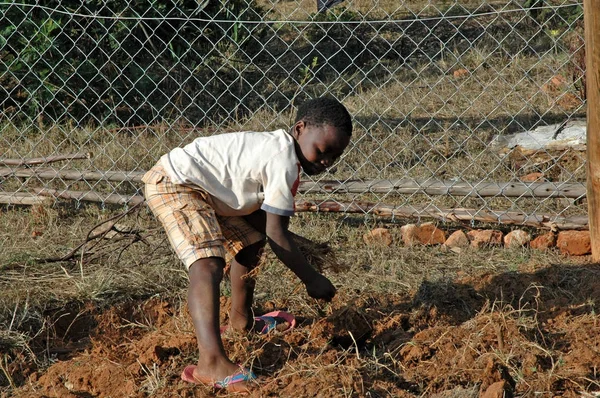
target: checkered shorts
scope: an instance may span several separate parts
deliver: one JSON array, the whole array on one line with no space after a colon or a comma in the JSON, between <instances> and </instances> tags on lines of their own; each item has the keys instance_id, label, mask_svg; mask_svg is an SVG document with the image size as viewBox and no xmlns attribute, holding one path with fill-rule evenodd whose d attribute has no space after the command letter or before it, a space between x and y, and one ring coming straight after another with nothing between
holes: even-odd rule
<instances>
[{"instance_id":1,"label":"checkered shorts","mask_svg":"<svg viewBox=\"0 0 600 398\"><path fill-rule=\"evenodd\" d=\"M143 176L145 198L148 206L163 226L167 234L169 240L177 255L188 269L196 260L211 257L223 257L228 263L243 248L265 239L264 235L255 229L242 217L218 216L207 200L209 194L198 187L193 187L172 183L160 162Z\"/></svg>"}]
</instances>

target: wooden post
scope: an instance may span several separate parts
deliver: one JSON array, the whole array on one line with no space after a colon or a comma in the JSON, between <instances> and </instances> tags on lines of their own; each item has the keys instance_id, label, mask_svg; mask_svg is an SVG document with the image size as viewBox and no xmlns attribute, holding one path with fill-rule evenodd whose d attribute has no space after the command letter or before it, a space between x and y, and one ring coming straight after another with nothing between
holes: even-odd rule
<instances>
[{"instance_id":1,"label":"wooden post","mask_svg":"<svg viewBox=\"0 0 600 398\"><path fill-rule=\"evenodd\" d=\"M589 226L592 250L592 258L594 262L600 262L600 0L584 0L584 12L586 67L587 121L587 191Z\"/></svg>"}]
</instances>

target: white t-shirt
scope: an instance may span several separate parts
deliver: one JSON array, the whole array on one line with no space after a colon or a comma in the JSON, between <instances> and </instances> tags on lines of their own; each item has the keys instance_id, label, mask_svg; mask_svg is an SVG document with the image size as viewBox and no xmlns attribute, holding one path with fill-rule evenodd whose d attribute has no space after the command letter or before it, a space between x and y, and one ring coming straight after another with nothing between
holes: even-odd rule
<instances>
[{"instance_id":1,"label":"white t-shirt","mask_svg":"<svg viewBox=\"0 0 600 398\"><path fill-rule=\"evenodd\" d=\"M294 138L283 129L270 132L244 132L221 134L208 137L200 137L182 148L176 148L161 157L162 164L173 183L198 186L211 195L216 213L225 216L250 214L260 208L268 212L291 217L295 211L294 198L299 184L300 164L295 152Z\"/></svg>"}]
</instances>

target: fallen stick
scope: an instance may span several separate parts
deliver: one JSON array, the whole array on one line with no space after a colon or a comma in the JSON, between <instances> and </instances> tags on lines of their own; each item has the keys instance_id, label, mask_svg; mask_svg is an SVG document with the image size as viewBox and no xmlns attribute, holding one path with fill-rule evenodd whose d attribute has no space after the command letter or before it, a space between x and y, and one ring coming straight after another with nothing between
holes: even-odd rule
<instances>
[{"instance_id":1,"label":"fallen stick","mask_svg":"<svg viewBox=\"0 0 600 398\"><path fill-rule=\"evenodd\" d=\"M396 180L351 180L343 182L331 180L317 181L301 181L297 192L306 193L384 193L409 194L446 195L476 197L507 197L564 198L584 198L586 194L586 185L582 183L536 182L472 182L433 180L394 179ZM140 183L145 171L88 171L66 170L19 168L0 168L0 177L6 177L12 175L18 177L36 177L42 179L52 179L59 178L64 180L83 181L104 181Z\"/></svg>"},{"instance_id":2,"label":"fallen stick","mask_svg":"<svg viewBox=\"0 0 600 398\"><path fill-rule=\"evenodd\" d=\"M80 153L59 155L44 157L24 159L0 159L0 165L13 166L25 166L45 164L66 160L85 159L90 159L94 155L90 152L86 153Z\"/></svg>"}]
</instances>

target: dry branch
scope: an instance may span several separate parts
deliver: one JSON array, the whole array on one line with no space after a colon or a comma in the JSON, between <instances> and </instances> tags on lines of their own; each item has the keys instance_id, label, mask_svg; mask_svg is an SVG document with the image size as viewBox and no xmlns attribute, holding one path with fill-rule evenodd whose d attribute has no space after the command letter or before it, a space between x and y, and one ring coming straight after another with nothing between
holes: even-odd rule
<instances>
[{"instance_id":1,"label":"dry branch","mask_svg":"<svg viewBox=\"0 0 600 398\"><path fill-rule=\"evenodd\" d=\"M82 249L80 256L83 258L86 250L86 246L89 242L96 241L94 245L97 245L98 240L107 236L109 232L113 231L122 232L115 229L117 222L141 206L142 202L139 202L128 210L112 217L97 224L89 230L84 241L74 248L68 253L60 257L55 257L43 259L39 259L40 262L58 262L70 260L74 258L78 250ZM99 229L99 232L93 232ZM82 266L81 262L80 266Z\"/></svg>"},{"instance_id":2,"label":"dry branch","mask_svg":"<svg viewBox=\"0 0 600 398\"><path fill-rule=\"evenodd\" d=\"M44 157L24 159L0 159L0 165L13 166L25 166L46 164L59 161L81 159L90 159L93 155L89 152L87 153L80 153L59 155Z\"/></svg>"},{"instance_id":3,"label":"dry branch","mask_svg":"<svg viewBox=\"0 0 600 398\"><path fill-rule=\"evenodd\" d=\"M431 180L394 179L390 180L349 180L345 182L329 180L315 182L309 181L301 181L298 191L304 193L391 193L412 195L417 194L480 197L530 197L547 198L551 197L572 198L582 198L586 196L586 187L584 183L538 182L469 182L442 180ZM82 181L104 181L140 183L145 171L96 171L54 170L50 168L37 169L25 168L0 168L0 177L6 177L12 175L18 177L36 177L42 179L56 179Z\"/></svg>"}]
</instances>

